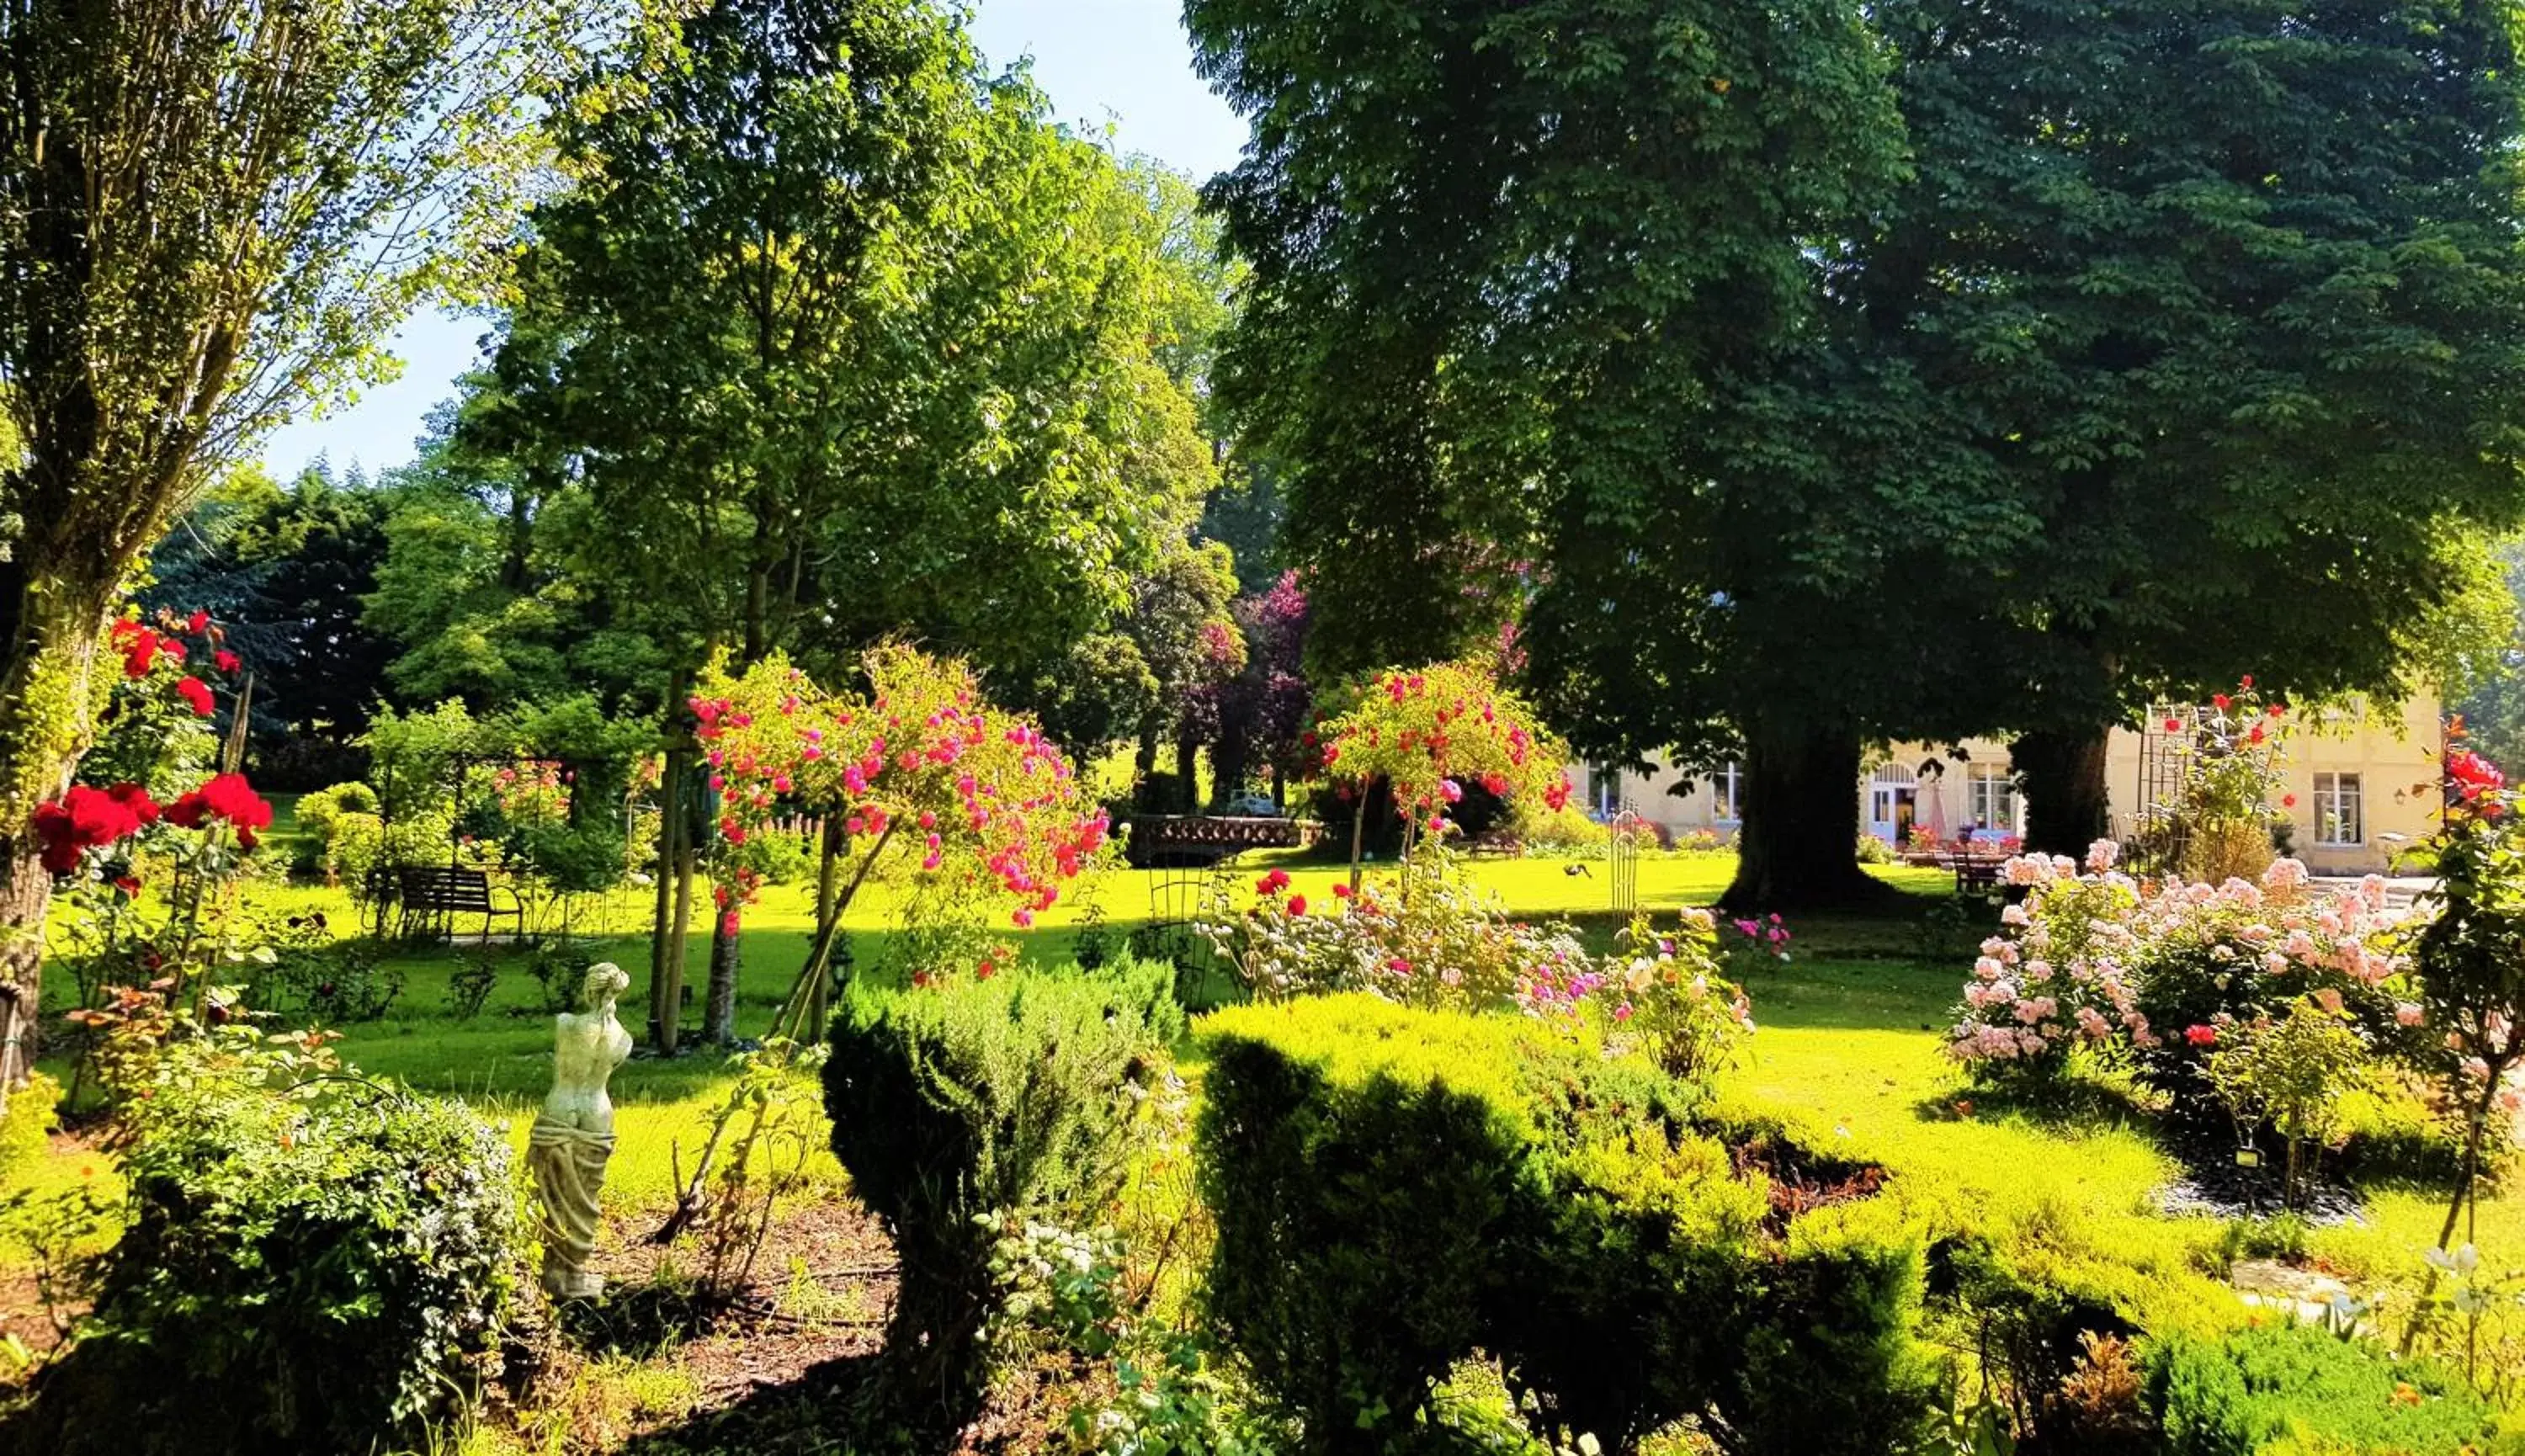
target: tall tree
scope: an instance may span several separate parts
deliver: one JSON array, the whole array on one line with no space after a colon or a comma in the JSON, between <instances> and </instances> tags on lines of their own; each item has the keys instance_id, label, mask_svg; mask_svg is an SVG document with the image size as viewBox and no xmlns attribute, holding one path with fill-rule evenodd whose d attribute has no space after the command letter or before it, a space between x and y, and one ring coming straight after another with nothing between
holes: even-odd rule
<instances>
[{"instance_id":1,"label":"tall tree","mask_svg":"<svg viewBox=\"0 0 2525 1456\"><path fill-rule=\"evenodd\" d=\"M1752 742L1743 894L1781 903L1863 892L1853 856L1859 742L1931 695L1910 683L1871 700L1901 639L1873 599L1904 560L1941 558L1952 535L1915 517L1916 495L1838 470L1813 431L1838 425L1828 392L1856 381L1884 401L1839 433L1886 441L1919 395L1902 379L1852 379L1834 367L1818 318L1846 230L1894 176L1901 136L1879 52L1854 5L1822 0L1767 10L1645 3L1462 4L1432 13L1327 0L1297 6L1196 0L1187 8L1202 66L1256 126L1249 158L1209 192L1255 270L1250 301L1227 352L1222 388L1289 495L1284 551L1308 573L1316 662L1332 671L1465 651L1521 613L1531 680L1555 723L1589 752L1709 754L1740 733ZM1810 632L1823 638L1805 678L1757 656Z\"/></svg>"},{"instance_id":2,"label":"tall tree","mask_svg":"<svg viewBox=\"0 0 2525 1456\"><path fill-rule=\"evenodd\" d=\"M2068 850L2104 828L2104 735L2161 696L2192 697L2253 672L2266 687L2296 695L2408 689L2440 604L2480 581L2483 533L2524 508L2518 378L2525 355L2525 261L2516 249L2519 72L2512 7L2477 0L2380 7L2342 0L2191 0L2140 7L2072 0L1992 7L1964 0L1909 0L1876 12L1895 48L1916 168L1850 275L1852 303L1880 324L1880 350L1916 373L2042 531L1988 590L1983 648L1996 725L2013 728L2037 844Z\"/></svg>"},{"instance_id":3,"label":"tall tree","mask_svg":"<svg viewBox=\"0 0 2525 1456\"><path fill-rule=\"evenodd\" d=\"M575 571L629 583L673 661L690 668L718 646L747 664L778 648L844 670L889 633L916 634L991 667L1025 666L1064 652L1125 608L1134 570L1175 534L1213 476L1189 399L1157 359L1157 225L1146 200L1104 153L1045 124L1042 99L1021 75L987 77L954 18L926 0L718 0L659 33L623 63L595 71L556 126L570 190L538 211L518 317L499 368L524 425L555 450L587 511ZM722 918L705 1022L714 1038L730 1034L736 926ZM657 1005L672 1005L681 940L662 908Z\"/></svg>"},{"instance_id":4,"label":"tall tree","mask_svg":"<svg viewBox=\"0 0 2525 1456\"><path fill-rule=\"evenodd\" d=\"M97 642L128 574L220 465L248 451L273 423L383 366L376 345L417 303L500 252L527 149L526 86L537 69L603 25L599 15L538 0L350 0L280 8L229 0L29 0L0 12L0 396L20 446L0 462L0 1098L30 1067L49 877L27 827L35 806L62 791L95 727Z\"/></svg>"}]
</instances>

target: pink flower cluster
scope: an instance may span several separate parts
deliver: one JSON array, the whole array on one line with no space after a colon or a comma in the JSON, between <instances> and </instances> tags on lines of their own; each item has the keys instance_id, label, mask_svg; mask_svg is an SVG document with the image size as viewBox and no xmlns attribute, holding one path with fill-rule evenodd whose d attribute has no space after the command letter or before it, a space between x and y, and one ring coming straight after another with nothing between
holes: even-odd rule
<instances>
[{"instance_id":1,"label":"pink flower cluster","mask_svg":"<svg viewBox=\"0 0 2525 1456\"><path fill-rule=\"evenodd\" d=\"M2076 1045L2154 1047L2167 1030L2152 1028L2138 1006L2152 967L2176 960L2233 966L2227 975L2266 977L2336 1007L2345 988L2381 986L2406 968L2387 943L2401 921L2386 909L2383 879L2372 876L2355 887L2320 893L2308 891L2306 867L2293 859L2277 860L2256 883L2234 878L2219 886L2174 879L2142 881L2115 870L2116 848L2099 840L2082 866L2064 856L2022 855L2004 867L2004 880L2028 891L2024 900L2003 909L2000 932L1983 942L1947 1043L1948 1055L1964 1062L2055 1062Z\"/></svg>"},{"instance_id":2,"label":"pink flower cluster","mask_svg":"<svg viewBox=\"0 0 2525 1456\"><path fill-rule=\"evenodd\" d=\"M721 808L718 828L724 844L739 847L779 810L832 815L871 861L909 832L917 833L920 871L939 874L953 861L993 883L1013 905L1010 920L1021 929L1058 902L1064 883L1081 875L1109 839L1110 820L1082 788L1069 762L1033 723L988 704L968 668L902 646L873 651L863 665L870 687L866 696L829 694L775 655L735 677L714 664L689 703ZM723 909L752 898L729 857L713 874L732 894Z\"/></svg>"}]
</instances>

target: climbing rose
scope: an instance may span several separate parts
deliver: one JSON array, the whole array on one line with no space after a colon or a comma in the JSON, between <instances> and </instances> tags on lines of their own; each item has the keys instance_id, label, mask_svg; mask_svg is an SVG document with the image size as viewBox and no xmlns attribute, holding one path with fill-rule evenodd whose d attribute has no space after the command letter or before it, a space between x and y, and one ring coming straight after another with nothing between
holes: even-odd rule
<instances>
[{"instance_id":1,"label":"climbing rose","mask_svg":"<svg viewBox=\"0 0 2525 1456\"><path fill-rule=\"evenodd\" d=\"M188 616L186 623L186 630L197 635L205 631L211 621L207 612L197 609Z\"/></svg>"},{"instance_id":2,"label":"climbing rose","mask_svg":"<svg viewBox=\"0 0 2525 1456\"><path fill-rule=\"evenodd\" d=\"M254 791L243 775L222 773L180 797L164 812L169 823L187 828L201 828L208 821L224 821L237 828L239 844L247 848L256 847L257 831L272 825L273 808Z\"/></svg>"},{"instance_id":3,"label":"climbing rose","mask_svg":"<svg viewBox=\"0 0 2525 1456\"><path fill-rule=\"evenodd\" d=\"M233 651L223 648L217 651L214 656L214 662L219 671L228 674L233 674L239 671L242 665L241 658Z\"/></svg>"},{"instance_id":4,"label":"climbing rose","mask_svg":"<svg viewBox=\"0 0 2525 1456\"><path fill-rule=\"evenodd\" d=\"M2494 791L2504 787L2504 776L2497 767L2481 756L2467 749L2454 749L2446 756L2446 771L2449 778L2455 783L2462 798L2472 801L2485 791Z\"/></svg>"},{"instance_id":5,"label":"climbing rose","mask_svg":"<svg viewBox=\"0 0 2525 1456\"><path fill-rule=\"evenodd\" d=\"M137 784L121 783L103 791L87 785L74 785L60 800L37 807L31 825L43 845L42 862L53 875L69 874L76 868L79 856L85 849L107 845L134 833L158 817L158 808Z\"/></svg>"},{"instance_id":6,"label":"climbing rose","mask_svg":"<svg viewBox=\"0 0 2525 1456\"><path fill-rule=\"evenodd\" d=\"M185 677L177 680L176 691L192 708L198 716L207 717L214 713L216 704L211 689L197 678Z\"/></svg>"},{"instance_id":7,"label":"climbing rose","mask_svg":"<svg viewBox=\"0 0 2525 1456\"><path fill-rule=\"evenodd\" d=\"M110 635L113 646L124 655L126 678L137 679L146 676L159 652L167 645L155 630L137 622L124 620L114 623Z\"/></svg>"}]
</instances>

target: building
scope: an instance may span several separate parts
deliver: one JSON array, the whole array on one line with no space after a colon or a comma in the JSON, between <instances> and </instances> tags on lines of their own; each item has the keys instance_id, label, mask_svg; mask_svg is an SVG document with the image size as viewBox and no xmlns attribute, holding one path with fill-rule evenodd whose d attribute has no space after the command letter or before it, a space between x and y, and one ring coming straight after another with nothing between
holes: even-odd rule
<instances>
[{"instance_id":1,"label":"building","mask_svg":"<svg viewBox=\"0 0 2525 1456\"><path fill-rule=\"evenodd\" d=\"M2443 741L2439 702L2422 694L2397 711L2324 710L2296 725L2282 761L2288 848L2319 875L2387 872L2402 850L2435 832L2440 803L2436 758ZM1856 787L1862 829L1891 844L1902 844L1915 825L1952 839L1971 828L1995 838L2022 832L2025 811L2004 742L1975 739L1952 746L1899 745L1874 758ZM1731 834L1741 821L1742 774L1729 763L1710 776L1687 777L1662 769L1649 775L1580 766L1570 772L1590 812L1606 819L1626 809L1681 837L1700 831ZM2150 777L2163 778L2146 731L2116 728L2108 740L2107 778L2114 835L2134 838L2149 803L2165 795L2147 791Z\"/></svg>"}]
</instances>

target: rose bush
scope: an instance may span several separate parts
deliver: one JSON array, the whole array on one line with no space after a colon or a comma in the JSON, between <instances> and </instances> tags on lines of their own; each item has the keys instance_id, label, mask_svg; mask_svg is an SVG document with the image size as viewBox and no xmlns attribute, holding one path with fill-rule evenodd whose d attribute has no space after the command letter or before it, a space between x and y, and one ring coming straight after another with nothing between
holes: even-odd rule
<instances>
[{"instance_id":1,"label":"rose bush","mask_svg":"<svg viewBox=\"0 0 2525 1456\"><path fill-rule=\"evenodd\" d=\"M2401 918L2386 910L2383 880L2372 878L2355 888L2315 892L2297 860L2275 860L2257 883L2234 878L2216 885L2174 879L2143 880L2117 871L2113 843L2098 841L2083 867L2065 857L2023 856L2008 862L2003 875L2026 896L2004 910L2002 931L1983 943L1947 1044L1950 1055L1987 1076L2057 1077L2080 1048L2131 1061L2147 1082L2177 1095L2201 1090L2199 1067L2233 1028L2284 1016L2300 998L2350 1021L2372 1046L2407 1048L2419 1042L2421 1019L2407 960L2392 945Z\"/></svg>"},{"instance_id":2,"label":"rose bush","mask_svg":"<svg viewBox=\"0 0 2525 1456\"><path fill-rule=\"evenodd\" d=\"M1370 878L1356 891L1337 883L1331 905L1314 906L1276 869L1257 879L1245 903L1224 886L1213 893L1197 927L1260 1001L1361 990L1399 1004L1429 1010L1507 1013L1550 1020L1592 1019L1615 1041L1635 1042L1678 1078L1700 1079L1715 1071L1753 1027L1747 995L1722 974L1722 933L1785 958L1789 933L1776 920L1723 928L1705 910L1686 908L1669 929L1636 918L1611 955L1594 955L1568 924L1533 924L1512 919L1495 894L1475 885L1444 842L1431 840L1391 879Z\"/></svg>"}]
</instances>

